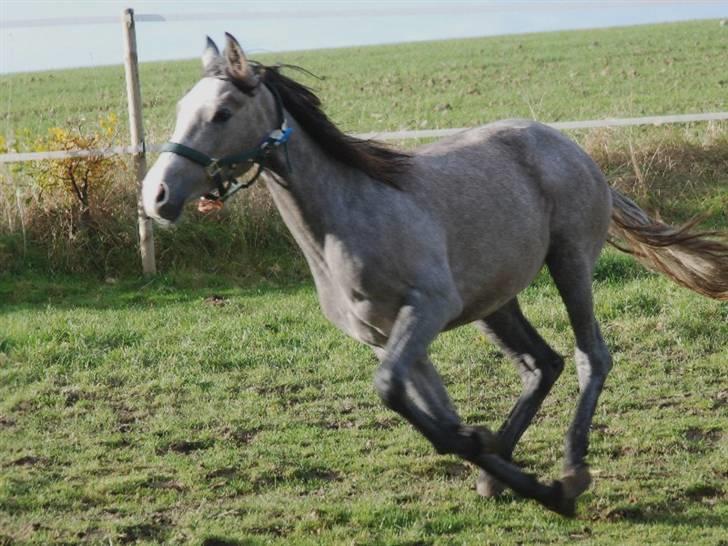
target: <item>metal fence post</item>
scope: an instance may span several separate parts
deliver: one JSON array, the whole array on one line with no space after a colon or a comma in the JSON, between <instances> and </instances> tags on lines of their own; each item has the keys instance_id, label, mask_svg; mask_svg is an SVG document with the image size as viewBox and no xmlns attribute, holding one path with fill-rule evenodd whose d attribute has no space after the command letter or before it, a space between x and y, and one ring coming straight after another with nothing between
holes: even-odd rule
<instances>
[{"instance_id":1,"label":"metal fence post","mask_svg":"<svg viewBox=\"0 0 728 546\"><path fill-rule=\"evenodd\" d=\"M132 146L138 146L138 151L133 156L134 169L137 186L137 210L141 260L144 275L156 275L155 253L152 221L146 216L142 202L141 185L146 173L146 158L144 146L144 134L142 120L142 109L135 28L134 13L132 9L125 9L122 15L122 23L125 53L124 60L129 116L130 140Z\"/></svg>"}]
</instances>

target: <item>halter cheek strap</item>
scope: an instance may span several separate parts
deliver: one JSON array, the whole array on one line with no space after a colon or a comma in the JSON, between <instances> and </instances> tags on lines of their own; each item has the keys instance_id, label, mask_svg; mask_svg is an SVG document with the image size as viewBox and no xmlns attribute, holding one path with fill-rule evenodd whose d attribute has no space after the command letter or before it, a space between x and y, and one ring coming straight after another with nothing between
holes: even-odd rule
<instances>
[{"instance_id":1,"label":"halter cheek strap","mask_svg":"<svg viewBox=\"0 0 728 546\"><path fill-rule=\"evenodd\" d=\"M264 138L257 147L238 154L218 158L214 158L183 144L170 141L162 145L160 152L171 152L186 158L204 168L208 178L216 187L218 195L210 194L206 197L214 200L225 201L238 191L254 184L264 169L267 158L275 149L283 144L285 153L288 170L292 171L288 155L287 144L293 130L287 123L279 94L271 87L265 84L274 96L279 120L279 128L275 129ZM250 163L257 164L257 170L254 176L246 182L236 182L236 178L246 171L243 167Z\"/></svg>"}]
</instances>

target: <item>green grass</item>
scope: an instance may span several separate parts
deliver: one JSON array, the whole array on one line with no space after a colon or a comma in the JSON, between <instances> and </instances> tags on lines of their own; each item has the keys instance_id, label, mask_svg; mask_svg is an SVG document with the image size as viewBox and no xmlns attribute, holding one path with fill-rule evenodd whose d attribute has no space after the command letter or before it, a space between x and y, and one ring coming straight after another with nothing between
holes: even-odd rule
<instances>
[{"instance_id":1,"label":"green grass","mask_svg":"<svg viewBox=\"0 0 728 546\"><path fill-rule=\"evenodd\" d=\"M709 301L671 284L610 249L600 258L595 280L597 312L616 361L596 415L590 457L596 485L581 498L577 520L565 520L509 493L497 501L478 498L474 490L475 470L451 457L439 457L408 425L381 405L370 383L376 359L323 320L300 256L261 238L251 242L252 253L222 236L240 226L233 217L245 211L244 205L224 218L192 222L158 239L163 276L148 282L128 276L102 284L91 278L48 276L40 255L32 266L0 274L0 544L98 543L285 544L521 544L578 542L585 544L724 544L728 511L728 390L728 304ZM728 31L713 21L632 28L505 37L261 56L261 60L297 63L327 78L322 81L300 76L322 95L334 120L350 131L471 125L501 117L528 116L548 121L726 109L724 65ZM727 227L728 150L724 124L696 124L678 128L644 128L576 136L591 147L614 181L672 219L711 211L713 227ZM123 74L119 67L0 77L3 131L37 133L66 121L116 110L124 120ZM497 428L519 392L519 380L510 363L469 327L442 335L431 351L465 420ZM578 392L572 360L516 453L516 460L544 479L559 477L563 439ZM153 141L164 140L173 121L174 101L199 77L198 61L142 65L147 132ZM563 306L545 274L522 297L525 313L560 353L570 355L573 341ZM631 143L646 180L636 181L627 149ZM252 219L247 235L270 236L262 219ZM180 271L195 261L189 254L199 254L198 272ZM19 238L0 252L19 252Z\"/></svg>"},{"instance_id":2,"label":"green grass","mask_svg":"<svg viewBox=\"0 0 728 546\"><path fill-rule=\"evenodd\" d=\"M347 131L361 131L470 126L508 117L531 117L547 121L725 110L728 82L723 66L728 45L728 30L715 20L585 31L574 31L316 51L250 55L266 63L284 62L300 65L324 78L320 81L304 75L297 76L319 93L332 117ZM92 119L113 110L123 122L127 119L123 67L108 67L0 76L0 103L4 119L1 130L8 136L24 128L35 134L67 120ZM200 78L200 60L177 62L147 63L140 66L146 131L152 141L165 141L174 122L174 103ZM202 51L204 35L199 36Z\"/></svg>"},{"instance_id":3,"label":"green grass","mask_svg":"<svg viewBox=\"0 0 728 546\"><path fill-rule=\"evenodd\" d=\"M725 366L728 359L728 306L703 299L641 269L625 257L609 251L600 263L596 283L597 310L616 361L595 419L590 459L597 483L580 501L578 519L568 521L509 494L497 501L478 498L474 490L475 471L454 458L437 456L422 437L380 404L370 384L376 361L366 348L344 337L321 317L311 285L292 282L239 285L227 278L181 276L103 286L87 280L3 277L0 286L0 474L0 542L180 543L215 544L492 544L585 542L630 544L661 543L717 544L725 538L728 417ZM519 382L509 363L468 327L442 335L431 351L466 421L497 427L517 395ZM526 468L544 477L559 477L563 437L577 394L572 362L515 455ZM564 310L551 283L543 278L524 294L524 308L540 331L561 353L570 354L572 340ZM204 301L214 293L224 299L221 307Z\"/></svg>"}]
</instances>

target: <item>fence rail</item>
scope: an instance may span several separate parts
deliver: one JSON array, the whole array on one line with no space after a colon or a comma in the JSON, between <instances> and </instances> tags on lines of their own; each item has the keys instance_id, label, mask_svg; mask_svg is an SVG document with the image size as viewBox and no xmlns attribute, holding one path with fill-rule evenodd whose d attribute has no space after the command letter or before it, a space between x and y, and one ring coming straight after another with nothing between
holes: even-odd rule
<instances>
[{"instance_id":1,"label":"fence rail","mask_svg":"<svg viewBox=\"0 0 728 546\"><path fill-rule=\"evenodd\" d=\"M642 117L636 118L610 118L599 120L567 121L561 122L546 122L545 124L560 130L569 130L614 127L673 124L695 122L728 120L728 112L715 112L713 113L687 114ZM400 140L445 137L467 130L467 128L454 128L452 129L441 129L386 132L379 133L373 132L354 135L363 138L372 138L380 140Z\"/></svg>"},{"instance_id":2,"label":"fence rail","mask_svg":"<svg viewBox=\"0 0 728 546\"><path fill-rule=\"evenodd\" d=\"M594 129L608 127L623 127L645 125L664 125L676 123L686 123L704 121L721 121L728 120L728 112L710 112L702 114L678 114L666 116L651 116L639 118L617 118L597 119L578 121L558 121L546 123L555 129L565 130L584 129ZM143 151L152 152L158 152L162 144L149 144L145 146L117 146L95 150L61 150L45 152L29 152L0 154L0 163L21 163L27 161L38 161L79 157L108 157L116 155L134 155ZM358 133L351 135L359 138L383 140L405 140L443 137L453 135L468 130L468 126L452 129L425 129L417 131L401 131Z\"/></svg>"},{"instance_id":3,"label":"fence rail","mask_svg":"<svg viewBox=\"0 0 728 546\"><path fill-rule=\"evenodd\" d=\"M728 112L709 113L670 115L633 118L610 118L598 120L591 120L556 122L550 122L545 124L560 130L572 130L597 128L673 124L697 122L728 120ZM118 146L102 149L49 151L0 154L0 163L12 163L47 160L56 160L72 158L97 157L107 157L117 155L134 155L143 151L150 152L158 152L162 144L150 144L145 146L140 145L132 146ZM451 128L449 129L413 130L386 132L376 132L360 133L351 135L359 138L383 140L385 141L434 138L449 136L466 130L469 128Z\"/></svg>"}]
</instances>

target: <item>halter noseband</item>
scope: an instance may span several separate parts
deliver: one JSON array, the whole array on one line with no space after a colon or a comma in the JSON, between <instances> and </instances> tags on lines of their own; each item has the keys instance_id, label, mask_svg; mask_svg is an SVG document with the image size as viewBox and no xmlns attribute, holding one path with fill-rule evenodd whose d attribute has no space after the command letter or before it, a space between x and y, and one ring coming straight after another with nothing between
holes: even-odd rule
<instances>
[{"instance_id":1,"label":"halter noseband","mask_svg":"<svg viewBox=\"0 0 728 546\"><path fill-rule=\"evenodd\" d=\"M171 152L186 158L203 167L209 180L213 182L219 195L209 194L205 198L224 202L239 190L249 187L255 183L265 167L264 163L272 151L280 145L284 145L289 172L291 167L288 158L287 143L293 130L288 124L285 116L281 99L276 90L265 84L274 97L280 126L267 135L257 147L238 154L226 156L221 158L213 158L195 149L179 143L169 141L161 146L160 152ZM238 167L246 163L254 163L258 167L254 176L246 182L236 182L236 178L243 173Z\"/></svg>"}]
</instances>

